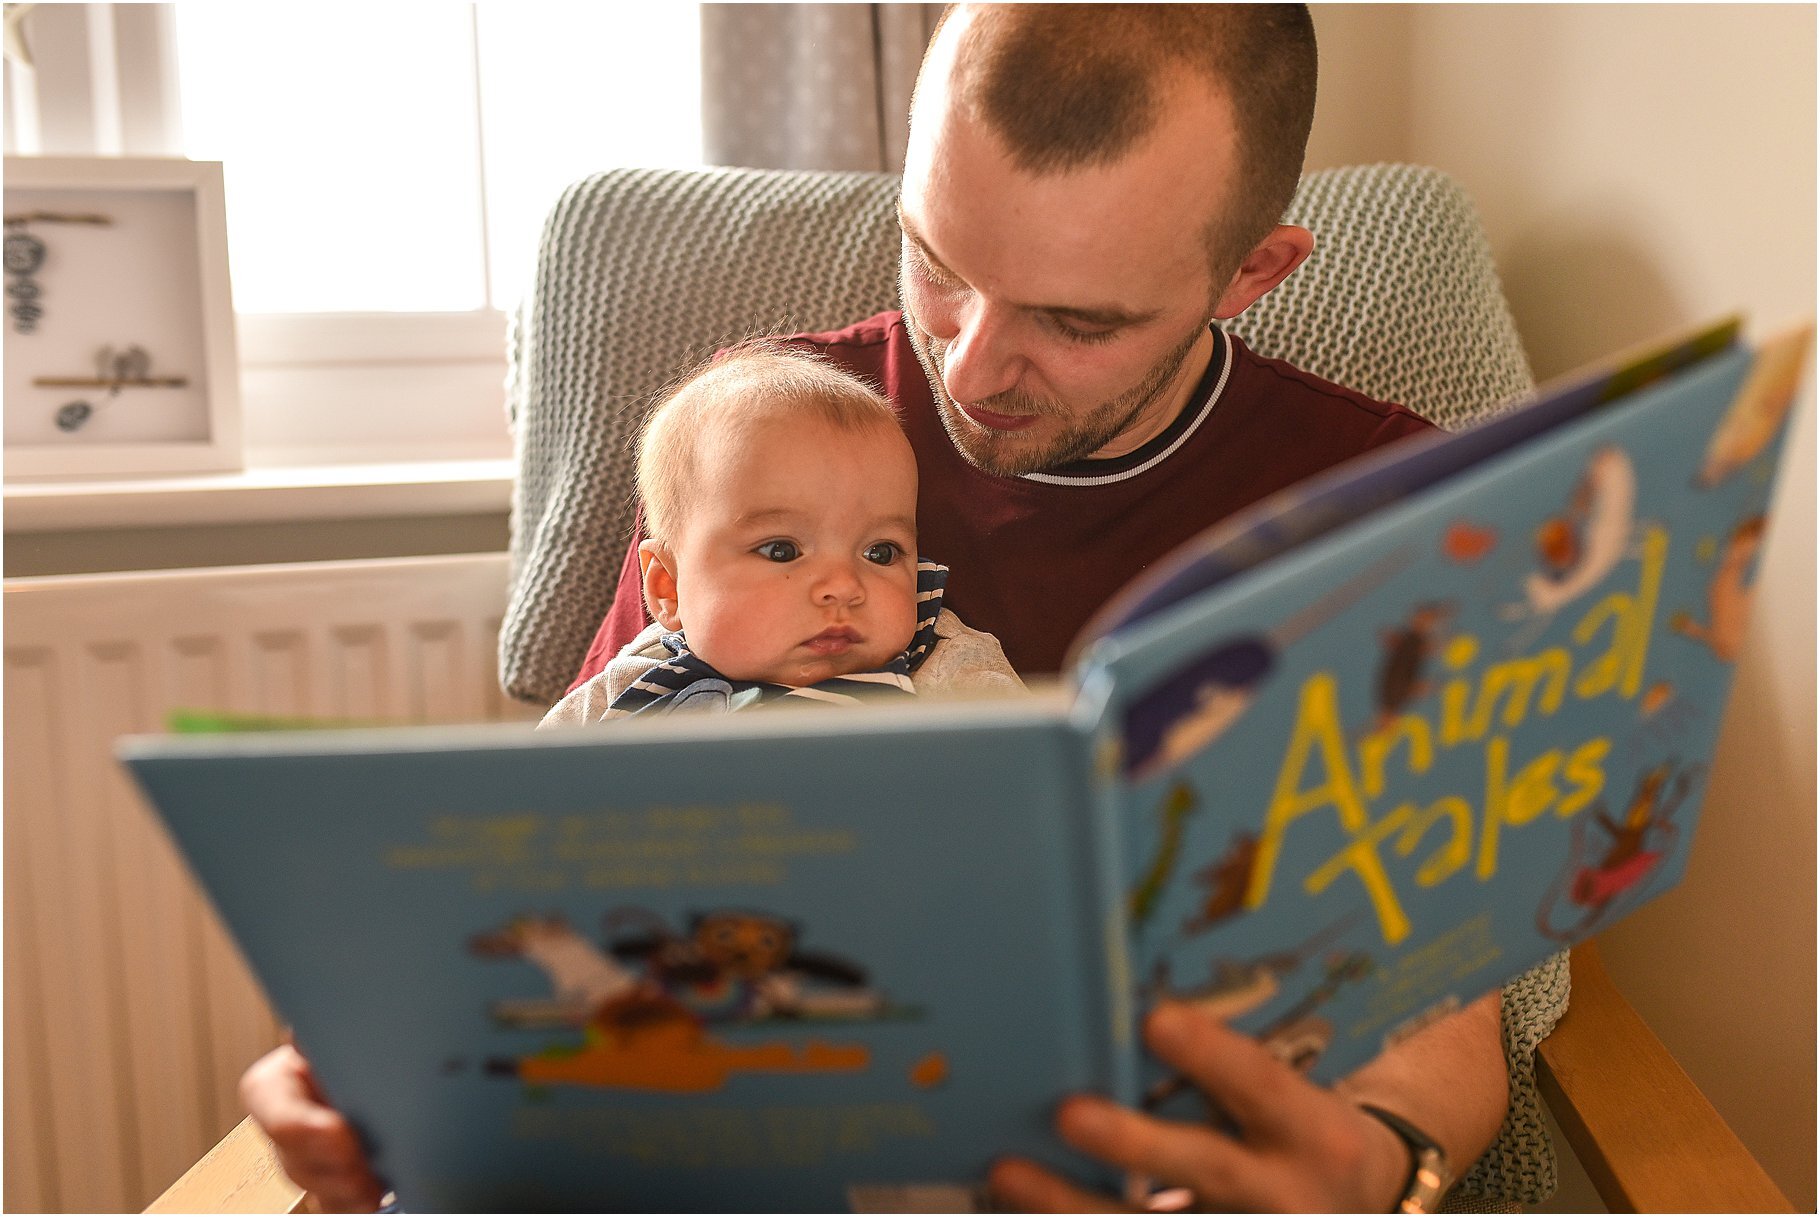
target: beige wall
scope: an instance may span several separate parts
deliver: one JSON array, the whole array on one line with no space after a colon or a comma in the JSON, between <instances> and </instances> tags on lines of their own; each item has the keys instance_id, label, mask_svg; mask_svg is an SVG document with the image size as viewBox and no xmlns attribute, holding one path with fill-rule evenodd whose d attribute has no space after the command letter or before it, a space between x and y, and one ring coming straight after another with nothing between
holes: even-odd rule
<instances>
[{"instance_id":1,"label":"beige wall","mask_svg":"<svg viewBox=\"0 0 1820 1217\"><path fill-rule=\"evenodd\" d=\"M1743 308L1758 336L1815 312L1815 12L1812 6L1316 6L1324 80L1310 167L1389 158L1431 163L1456 175L1477 198L1534 368L1543 378L1675 326ZM1793 435L1775 522L1762 564L1751 642L1742 658L1689 874L1682 887L1602 938L1616 980L1800 1210L1815 1208L1815 440L1811 395Z\"/></svg>"}]
</instances>

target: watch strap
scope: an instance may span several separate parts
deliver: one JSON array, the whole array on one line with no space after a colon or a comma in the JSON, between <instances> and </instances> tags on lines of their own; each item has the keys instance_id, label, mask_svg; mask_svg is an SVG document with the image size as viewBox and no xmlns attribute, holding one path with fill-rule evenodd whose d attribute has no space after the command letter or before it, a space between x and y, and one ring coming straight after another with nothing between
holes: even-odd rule
<instances>
[{"instance_id":1,"label":"watch strap","mask_svg":"<svg viewBox=\"0 0 1820 1217\"><path fill-rule=\"evenodd\" d=\"M1395 1211L1416 1214L1436 1212L1453 1180L1445 1152L1438 1143L1421 1130L1400 1116L1371 1104L1360 1103L1358 1108L1385 1125L1403 1141L1410 1151L1411 1169L1404 1191Z\"/></svg>"}]
</instances>

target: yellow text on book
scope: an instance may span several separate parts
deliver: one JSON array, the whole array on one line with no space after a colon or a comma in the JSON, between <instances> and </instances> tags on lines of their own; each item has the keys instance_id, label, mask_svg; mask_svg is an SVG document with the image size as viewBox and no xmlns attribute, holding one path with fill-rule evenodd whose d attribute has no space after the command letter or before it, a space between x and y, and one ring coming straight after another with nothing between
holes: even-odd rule
<instances>
[{"instance_id":1,"label":"yellow text on book","mask_svg":"<svg viewBox=\"0 0 1820 1217\"><path fill-rule=\"evenodd\" d=\"M1252 910L1266 903L1287 833L1309 814L1330 808L1348 842L1302 879L1305 890L1318 895L1348 871L1358 879L1370 901L1387 945L1401 942L1412 929L1383 851L1388 846L1400 858L1409 858L1434 829L1445 828L1445 840L1418 863L1413 881L1424 888L1442 883L1469 865L1481 882L1497 874L1501 837L1547 813L1566 819L1589 806L1603 790L1611 740L1600 736L1524 759L1513 755L1511 733L1531 718L1556 714L1570 693L1580 701L1610 695L1633 700L1640 691L1668 546L1667 531L1655 525L1644 532L1636 591L1613 592L1594 605L1570 632L1571 641L1583 652L1603 637L1603 647L1581 658L1563 646L1484 667L1475 682L1463 674L1479 658L1479 641L1465 635L1450 642L1442 661L1455 675L1440 690L1438 725L1409 712L1359 742L1355 764L1340 715L1338 680L1329 672L1315 673L1301 685L1296 721L1271 797L1245 903ZM1405 801L1376 816L1371 803L1387 790L1387 766L1400 750L1406 773L1419 776L1431 767L1437 751L1471 744L1483 745L1484 781L1476 802L1463 791L1421 805Z\"/></svg>"}]
</instances>

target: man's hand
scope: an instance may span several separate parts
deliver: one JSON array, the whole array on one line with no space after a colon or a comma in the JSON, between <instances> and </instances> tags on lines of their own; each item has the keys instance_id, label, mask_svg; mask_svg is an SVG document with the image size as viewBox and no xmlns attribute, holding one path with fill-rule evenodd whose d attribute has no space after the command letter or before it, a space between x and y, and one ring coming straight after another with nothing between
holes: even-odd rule
<instances>
[{"instance_id":1,"label":"man's hand","mask_svg":"<svg viewBox=\"0 0 1820 1217\"><path fill-rule=\"evenodd\" d=\"M371 1212L377 1209L386 1190L370 1169L354 1129L340 1113L326 1104L306 1059L289 1043L263 1056L242 1075L239 1094L249 1112L272 1140L286 1174L309 1194L312 1206L319 1212Z\"/></svg>"},{"instance_id":2,"label":"man's hand","mask_svg":"<svg viewBox=\"0 0 1820 1217\"><path fill-rule=\"evenodd\" d=\"M1083 1152L1161 1185L1189 1189L1196 1208L1235 1211L1389 1212L1400 1198L1410 1170L1409 1152L1398 1136L1345 1098L1310 1083L1247 1036L1180 1004L1163 1004L1146 1021L1145 1034L1151 1051L1218 1103L1242 1132L1236 1139L1209 1126L1162 1121L1102 1099L1076 1095L1057 1112L1057 1129L1064 1140ZM1012 1159L995 1165L989 1185L1000 1202L1028 1211L1106 1211L1130 1206L1082 1189L1028 1161Z\"/></svg>"}]
</instances>

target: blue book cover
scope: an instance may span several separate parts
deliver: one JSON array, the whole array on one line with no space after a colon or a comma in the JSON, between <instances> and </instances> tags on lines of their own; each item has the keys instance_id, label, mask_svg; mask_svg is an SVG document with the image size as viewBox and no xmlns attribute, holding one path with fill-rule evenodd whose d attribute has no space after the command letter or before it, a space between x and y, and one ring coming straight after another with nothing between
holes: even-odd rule
<instances>
[{"instance_id":1,"label":"blue book cover","mask_svg":"<svg viewBox=\"0 0 1820 1217\"><path fill-rule=\"evenodd\" d=\"M332 1099L358 1122L377 1168L409 1210L740 1210L965 1206L994 1154L1015 1151L1082 1171L1050 1135L1047 1098L1069 1088L1108 1089L1122 1048L1110 1011L1107 908L1116 909L1113 827L1092 799L1079 738L1052 698L924 713L788 711L545 732L489 727L174 738L135 745L132 762Z\"/></svg>"},{"instance_id":2,"label":"blue book cover","mask_svg":"<svg viewBox=\"0 0 1820 1217\"><path fill-rule=\"evenodd\" d=\"M1232 1020L1322 1083L1672 886L1684 868L1748 605L1782 435L1810 341L1805 333L1751 353L1725 327L1669 344L1469 433L1401 446L1296 489L1209 532L1109 606L1079 647L1068 687L1018 701L743 713L538 733L511 727L286 732L127 740L120 749L316 1069L407 1209L945 1210L969 1207L991 1159L1024 1154L1106 1187L1117 1181L1060 1145L1049 1128L1055 1100L1076 1089L1204 1119L1182 1082L1141 1059L1133 1028L1151 1001L1175 997Z\"/></svg>"},{"instance_id":3,"label":"blue book cover","mask_svg":"<svg viewBox=\"0 0 1820 1217\"><path fill-rule=\"evenodd\" d=\"M1105 708L1100 779L1119 805L1130 885L1131 959L1139 1002L1181 999L1233 1021L1320 1082L1336 1080L1405 1036L1668 890L1682 875L1746 619L1784 423L1811 339L1804 331L1753 354L1726 324L1651 353L1481 428L1338 471L1223 525L1111 606L1077 664ZM1168 1113L1182 1086L1153 1072L1145 1077L1143 1105ZM1510 446L1483 443L1500 431L1522 437Z\"/></svg>"}]
</instances>

